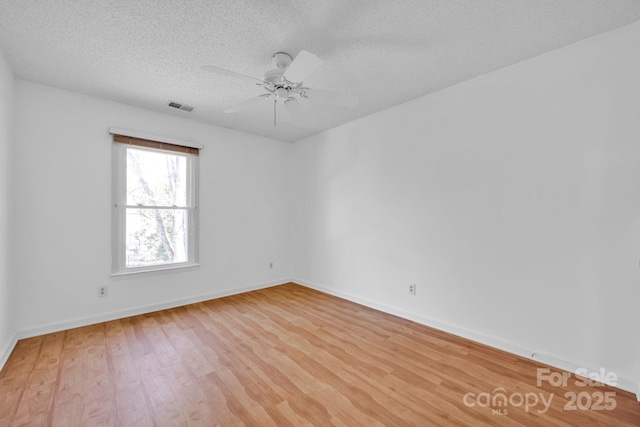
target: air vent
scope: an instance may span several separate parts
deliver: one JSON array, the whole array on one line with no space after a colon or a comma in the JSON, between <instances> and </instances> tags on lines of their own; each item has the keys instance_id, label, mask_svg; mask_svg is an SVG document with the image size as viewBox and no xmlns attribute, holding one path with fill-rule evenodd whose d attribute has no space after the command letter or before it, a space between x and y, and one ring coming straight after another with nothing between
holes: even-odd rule
<instances>
[{"instance_id":1,"label":"air vent","mask_svg":"<svg viewBox=\"0 0 640 427\"><path fill-rule=\"evenodd\" d=\"M189 112L192 112L194 109L194 107L193 107L175 102L171 101L168 104L168 106L174 108L182 110Z\"/></svg>"}]
</instances>

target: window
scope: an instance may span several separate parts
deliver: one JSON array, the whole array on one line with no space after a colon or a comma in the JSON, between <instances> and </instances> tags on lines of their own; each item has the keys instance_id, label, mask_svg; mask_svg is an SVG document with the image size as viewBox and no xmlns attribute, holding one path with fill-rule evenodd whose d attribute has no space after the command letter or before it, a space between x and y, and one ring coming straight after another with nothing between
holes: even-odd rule
<instances>
[{"instance_id":1,"label":"window","mask_svg":"<svg viewBox=\"0 0 640 427\"><path fill-rule=\"evenodd\" d=\"M123 274L197 265L198 215L197 211L198 187L198 149L185 146L127 136L114 133L113 244L113 274Z\"/></svg>"}]
</instances>

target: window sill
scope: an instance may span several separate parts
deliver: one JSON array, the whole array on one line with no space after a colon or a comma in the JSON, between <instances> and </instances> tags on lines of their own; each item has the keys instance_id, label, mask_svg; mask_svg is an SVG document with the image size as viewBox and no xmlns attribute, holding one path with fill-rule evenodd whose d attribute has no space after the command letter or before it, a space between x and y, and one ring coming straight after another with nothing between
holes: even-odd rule
<instances>
[{"instance_id":1,"label":"window sill","mask_svg":"<svg viewBox=\"0 0 640 427\"><path fill-rule=\"evenodd\" d=\"M197 269L201 265L198 263L190 263L186 264L174 265L167 266L148 268L130 269L130 270L114 273L109 276L114 279L131 277L135 277L151 275L159 275L171 273L175 273L185 271L193 270Z\"/></svg>"}]
</instances>

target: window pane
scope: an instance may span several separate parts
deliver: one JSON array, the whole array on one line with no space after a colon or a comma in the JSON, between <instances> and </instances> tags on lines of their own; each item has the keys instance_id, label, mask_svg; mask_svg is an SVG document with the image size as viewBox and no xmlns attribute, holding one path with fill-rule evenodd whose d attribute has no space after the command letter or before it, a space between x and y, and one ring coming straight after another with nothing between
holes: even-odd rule
<instances>
[{"instance_id":1,"label":"window pane","mask_svg":"<svg viewBox=\"0 0 640 427\"><path fill-rule=\"evenodd\" d=\"M184 262L188 261L188 247L187 243L188 231L188 209L166 209L126 208L126 215L125 247L126 251L126 268L139 267Z\"/></svg>"},{"instance_id":2,"label":"window pane","mask_svg":"<svg viewBox=\"0 0 640 427\"><path fill-rule=\"evenodd\" d=\"M127 180L126 186L127 196L127 205L158 206L168 206L187 207L187 172L186 167L187 161L186 157L182 155L131 148L127 148L126 166Z\"/></svg>"}]
</instances>

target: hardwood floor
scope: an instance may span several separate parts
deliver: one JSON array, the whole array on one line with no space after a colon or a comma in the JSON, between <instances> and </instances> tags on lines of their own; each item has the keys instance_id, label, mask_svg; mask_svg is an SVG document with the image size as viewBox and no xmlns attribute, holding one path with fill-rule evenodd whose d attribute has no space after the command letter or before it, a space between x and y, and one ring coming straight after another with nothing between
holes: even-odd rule
<instances>
[{"instance_id":1,"label":"hardwood floor","mask_svg":"<svg viewBox=\"0 0 640 427\"><path fill-rule=\"evenodd\" d=\"M554 387L547 380L537 387L537 369L546 366L294 284L286 285L18 341L17 345L0 376L0 426L233 426L237 425L258 426L463 426L543 426L640 426L640 405L632 394L605 386L577 387L575 375L570 378L566 387ZM499 406L500 391L507 397L506 405ZM546 412L542 399L550 404Z\"/></svg>"}]
</instances>

